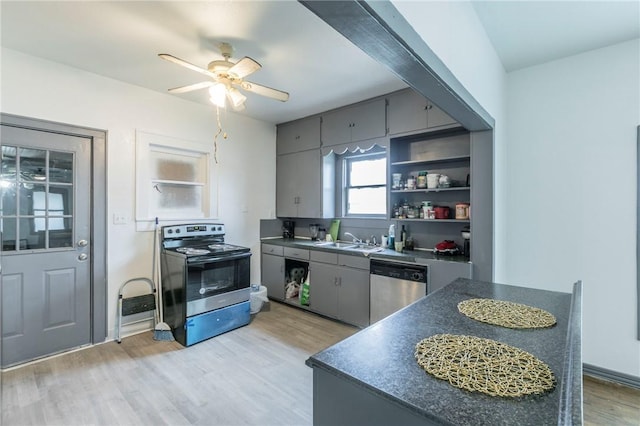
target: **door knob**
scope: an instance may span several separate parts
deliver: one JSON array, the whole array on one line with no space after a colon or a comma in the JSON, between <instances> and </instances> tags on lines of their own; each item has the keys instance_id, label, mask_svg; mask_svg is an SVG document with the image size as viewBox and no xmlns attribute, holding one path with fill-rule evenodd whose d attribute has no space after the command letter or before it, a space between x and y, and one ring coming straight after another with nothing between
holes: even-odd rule
<instances>
[{"instance_id":1,"label":"door knob","mask_svg":"<svg viewBox=\"0 0 640 426\"><path fill-rule=\"evenodd\" d=\"M87 260L88 256L86 253L82 253L78 255L78 259L79 261L83 261Z\"/></svg>"},{"instance_id":2,"label":"door knob","mask_svg":"<svg viewBox=\"0 0 640 426\"><path fill-rule=\"evenodd\" d=\"M84 247L88 245L88 241L84 239L82 239L78 241L77 246L80 247Z\"/></svg>"}]
</instances>

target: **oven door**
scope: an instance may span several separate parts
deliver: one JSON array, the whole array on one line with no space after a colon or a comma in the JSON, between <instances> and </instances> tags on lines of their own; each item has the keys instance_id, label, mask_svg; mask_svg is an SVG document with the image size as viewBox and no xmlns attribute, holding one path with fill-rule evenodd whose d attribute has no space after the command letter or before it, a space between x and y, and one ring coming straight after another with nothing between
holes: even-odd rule
<instances>
[{"instance_id":1,"label":"oven door","mask_svg":"<svg viewBox=\"0 0 640 426\"><path fill-rule=\"evenodd\" d=\"M249 300L250 296L250 260L251 252L200 259L187 263L186 301L187 305L187 317L206 312Z\"/></svg>"}]
</instances>

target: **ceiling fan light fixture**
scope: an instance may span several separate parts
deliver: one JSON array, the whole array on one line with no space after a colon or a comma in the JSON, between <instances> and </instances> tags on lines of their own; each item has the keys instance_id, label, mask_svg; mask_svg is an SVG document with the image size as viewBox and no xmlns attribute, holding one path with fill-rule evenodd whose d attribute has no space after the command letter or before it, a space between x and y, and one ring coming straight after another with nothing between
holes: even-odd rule
<instances>
[{"instance_id":1,"label":"ceiling fan light fixture","mask_svg":"<svg viewBox=\"0 0 640 426\"><path fill-rule=\"evenodd\" d=\"M219 107L225 107L226 89L225 84L218 83L213 85L209 87L210 100L213 104Z\"/></svg>"},{"instance_id":2,"label":"ceiling fan light fixture","mask_svg":"<svg viewBox=\"0 0 640 426\"><path fill-rule=\"evenodd\" d=\"M244 110L244 103L247 99L246 96L236 89L232 87L227 90L227 94L232 105L235 110Z\"/></svg>"}]
</instances>

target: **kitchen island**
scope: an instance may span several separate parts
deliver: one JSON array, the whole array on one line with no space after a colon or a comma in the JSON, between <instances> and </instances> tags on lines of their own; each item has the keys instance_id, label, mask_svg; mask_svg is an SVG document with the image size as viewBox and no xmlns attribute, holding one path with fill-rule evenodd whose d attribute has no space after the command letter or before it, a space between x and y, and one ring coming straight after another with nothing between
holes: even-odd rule
<instances>
[{"instance_id":1,"label":"kitchen island","mask_svg":"<svg viewBox=\"0 0 640 426\"><path fill-rule=\"evenodd\" d=\"M581 282L575 283L572 294L548 291L462 279L458 280L350 337L310 357L306 364L313 368L313 416L315 425L400 425L439 425L444 424L467 425L529 425L582 424L581 301ZM457 388L426 373L417 363L414 356L416 344L424 338L441 333L466 335L496 340L528 352L550 366L558 382L553 390L543 395L514 398L496 397ZM556 317L557 325L542 329L510 329L479 322L458 313L458 302L472 298L487 298L524 304L546 310Z\"/></svg>"}]
</instances>

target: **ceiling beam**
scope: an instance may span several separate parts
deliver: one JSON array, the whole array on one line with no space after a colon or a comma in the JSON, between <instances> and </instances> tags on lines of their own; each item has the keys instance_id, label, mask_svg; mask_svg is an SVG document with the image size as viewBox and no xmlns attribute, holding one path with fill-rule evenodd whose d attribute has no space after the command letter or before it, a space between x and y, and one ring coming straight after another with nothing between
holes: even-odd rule
<instances>
[{"instance_id":1,"label":"ceiling beam","mask_svg":"<svg viewBox=\"0 0 640 426\"><path fill-rule=\"evenodd\" d=\"M423 95L469 130L473 131L493 129L495 122L489 113L478 103L389 1L314 1L298 0L302 4L371 57L387 67L403 81L419 93Z\"/></svg>"}]
</instances>

